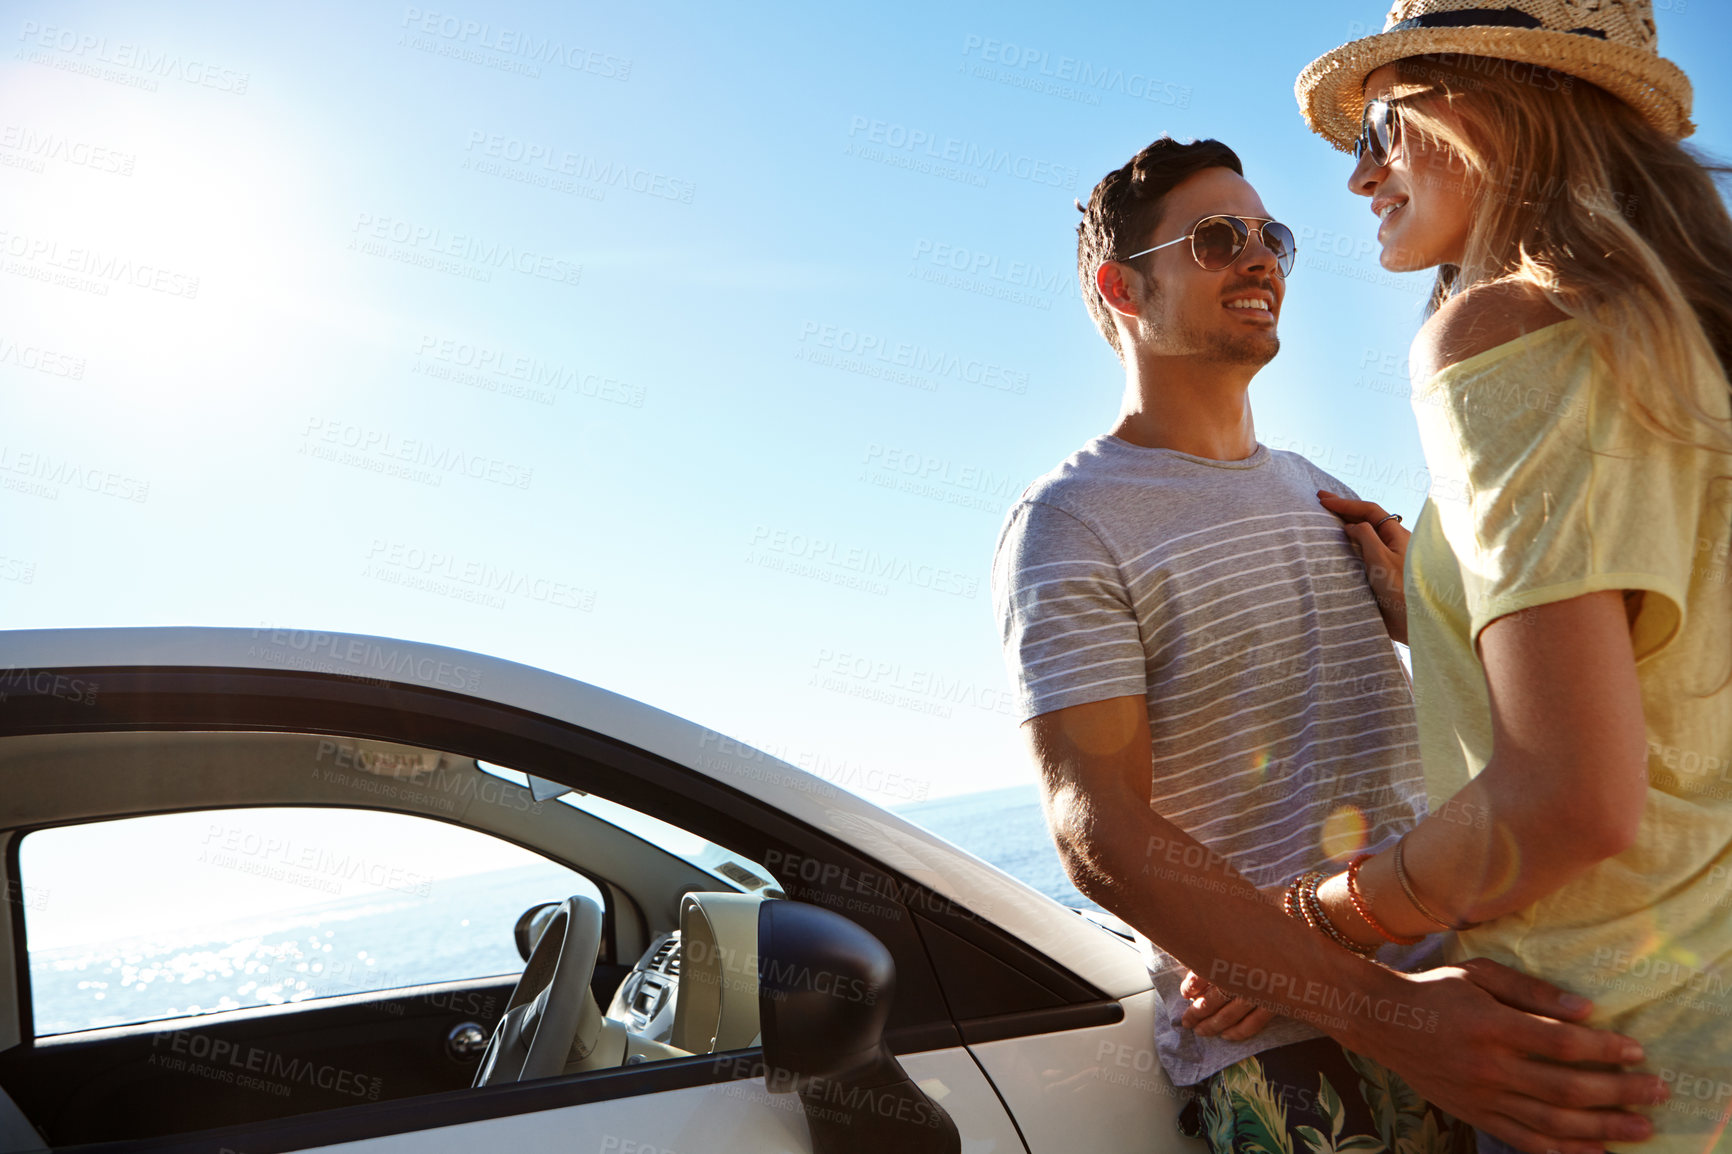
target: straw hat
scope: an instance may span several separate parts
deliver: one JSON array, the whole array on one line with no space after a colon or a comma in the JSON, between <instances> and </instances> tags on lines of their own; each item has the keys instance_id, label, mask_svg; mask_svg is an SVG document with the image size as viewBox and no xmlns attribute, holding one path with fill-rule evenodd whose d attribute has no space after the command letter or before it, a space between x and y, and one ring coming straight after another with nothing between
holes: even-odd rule
<instances>
[{"instance_id":1,"label":"straw hat","mask_svg":"<svg viewBox=\"0 0 1732 1154\"><path fill-rule=\"evenodd\" d=\"M1659 55L1651 0L1396 0L1381 33L1351 42L1313 61L1299 76L1294 90L1309 127L1347 152L1359 134L1364 103L1363 82L1374 70L1404 57L1435 53L1499 59L1552 69L1589 81L1629 103L1657 128L1676 140L1691 134L1692 87L1681 69Z\"/></svg>"}]
</instances>

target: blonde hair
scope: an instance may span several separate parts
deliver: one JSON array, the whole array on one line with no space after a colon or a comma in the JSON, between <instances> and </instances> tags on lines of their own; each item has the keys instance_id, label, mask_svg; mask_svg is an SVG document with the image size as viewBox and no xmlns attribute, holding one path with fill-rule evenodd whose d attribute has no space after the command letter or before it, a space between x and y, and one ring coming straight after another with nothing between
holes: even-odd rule
<instances>
[{"instance_id":1,"label":"blonde hair","mask_svg":"<svg viewBox=\"0 0 1732 1154\"><path fill-rule=\"evenodd\" d=\"M1460 289L1502 282L1524 283L1539 289L1554 306L1583 324L1595 354L1609 367L1627 407L1646 428L1668 439L1732 454L1732 426L1700 390L1727 390L1732 361L1732 221L1714 178L1728 170L1704 162L1647 123L1632 107L1592 84L1559 72L1486 58L1439 54L1397 61L1403 141L1410 147L1441 146L1476 200L1462 265L1440 267L1427 315Z\"/></svg>"}]
</instances>

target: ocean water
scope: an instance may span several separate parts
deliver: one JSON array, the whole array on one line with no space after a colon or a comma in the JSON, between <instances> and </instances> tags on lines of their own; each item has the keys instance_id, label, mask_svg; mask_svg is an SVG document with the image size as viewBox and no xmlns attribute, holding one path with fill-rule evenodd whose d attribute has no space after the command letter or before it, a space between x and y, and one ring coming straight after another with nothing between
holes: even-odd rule
<instances>
[{"instance_id":1,"label":"ocean water","mask_svg":"<svg viewBox=\"0 0 1732 1154\"><path fill-rule=\"evenodd\" d=\"M1061 864L1044 819L1038 787L1029 785L962 795L896 807L897 814L933 832L1064 905L1088 909L1100 908L1073 888Z\"/></svg>"},{"instance_id":2,"label":"ocean water","mask_svg":"<svg viewBox=\"0 0 1732 1154\"><path fill-rule=\"evenodd\" d=\"M512 936L517 919L529 906L566 897L573 882L570 872L549 863L435 880L424 893L386 891L320 903L247 919L228 919L157 935L91 942L28 954L37 1034L51 1034L442 981L519 973L523 967ZM1024 786L900 806L898 814L940 835L1064 904L1096 908L1071 887L1048 836L1035 787Z\"/></svg>"},{"instance_id":3,"label":"ocean water","mask_svg":"<svg viewBox=\"0 0 1732 1154\"><path fill-rule=\"evenodd\" d=\"M532 905L569 896L571 872L549 863L434 880L425 895L389 891L321 903L250 919L220 921L167 934L88 943L28 954L37 1033L42 1035L443 981L522 972L513 934L517 918Z\"/></svg>"}]
</instances>

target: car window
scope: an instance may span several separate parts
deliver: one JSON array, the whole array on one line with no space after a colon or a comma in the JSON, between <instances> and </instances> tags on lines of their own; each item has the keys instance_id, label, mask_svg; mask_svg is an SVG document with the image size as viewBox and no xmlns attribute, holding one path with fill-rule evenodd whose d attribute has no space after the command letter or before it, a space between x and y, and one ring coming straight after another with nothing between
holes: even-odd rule
<instances>
[{"instance_id":1,"label":"car window","mask_svg":"<svg viewBox=\"0 0 1732 1154\"><path fill-rule=\"evenodd\" d=\"M556 795L559 802L620 828L742 890L764 889L764 897L783 897L774 875L764 866L682 828L614 801L576 789ZM527 789L531 787L531 779L523 772L478 760L475 765L481 772L510 781Z\"/></svg>"},{"instance_id":2,"label":"car window","mask_svg":"<svg viewBox=\"0 0 1732 1154\"><path fill-rule=\"evenodd\" d=\"M271 807L135 817L35 831L23 838L18 855L25 890L47 896L24 906L35 1032L44 1035L452 980L516 974L523 969L512 932L519 916L532 905L580 894L601 903L600 890L584 875L487 834L420 817L367 810Z\"/></svg>"}]
</instances>

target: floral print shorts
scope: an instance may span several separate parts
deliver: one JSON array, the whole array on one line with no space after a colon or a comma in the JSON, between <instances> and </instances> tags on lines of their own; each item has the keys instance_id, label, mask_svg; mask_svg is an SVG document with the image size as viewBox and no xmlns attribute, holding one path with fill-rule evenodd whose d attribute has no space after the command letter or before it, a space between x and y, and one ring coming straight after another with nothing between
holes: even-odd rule
<instances>
[{"instance_id":1,"label":"floral print shorts","mask_svg":"<svg viewBox=\"0 0 1732 1154\"><path fill-rule=\"evenodd\" d=\"M1264 1051L1223 1070L1191 1088L1195 1096L1181 1118L1180 1129L1189 1136L1206 1140L1214 1154L1474 1154L1475 1131L1423 1100L1396 1074L1324 1037Z\"/></svg>"}]
</instances>

